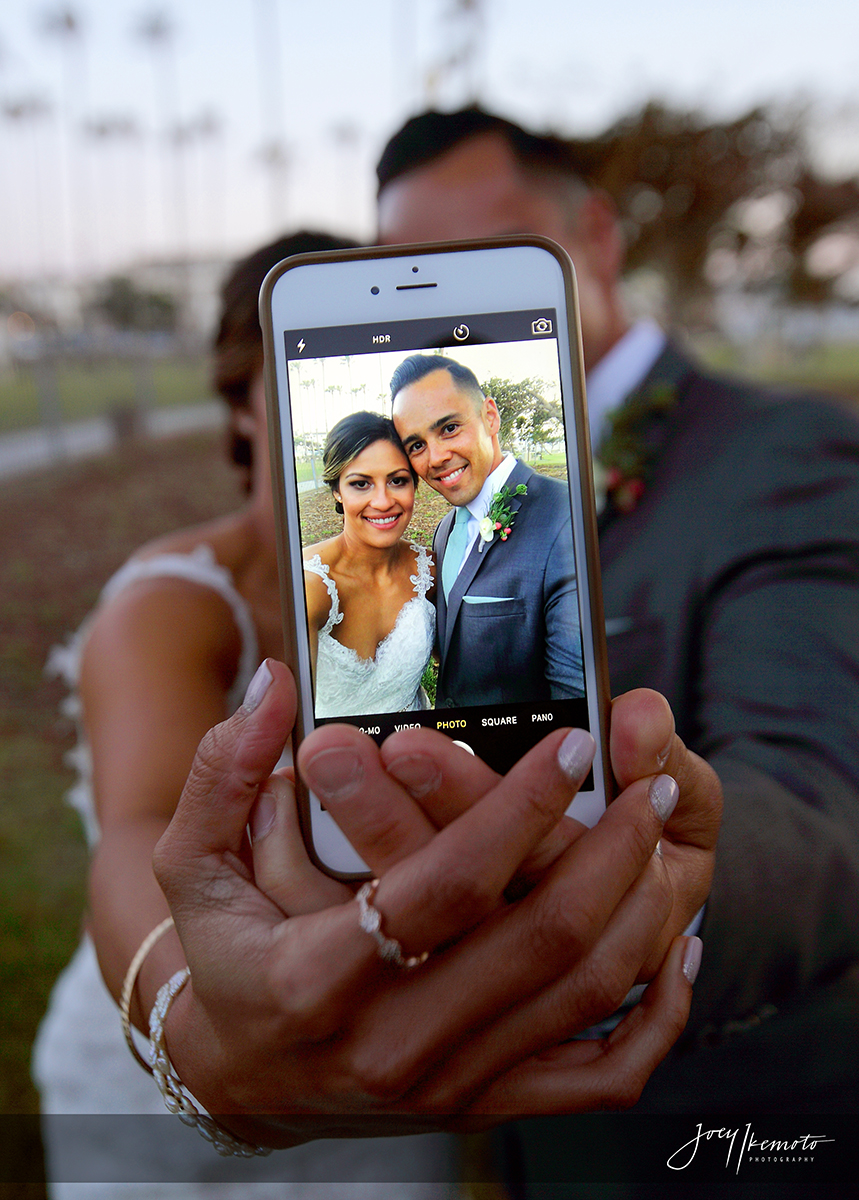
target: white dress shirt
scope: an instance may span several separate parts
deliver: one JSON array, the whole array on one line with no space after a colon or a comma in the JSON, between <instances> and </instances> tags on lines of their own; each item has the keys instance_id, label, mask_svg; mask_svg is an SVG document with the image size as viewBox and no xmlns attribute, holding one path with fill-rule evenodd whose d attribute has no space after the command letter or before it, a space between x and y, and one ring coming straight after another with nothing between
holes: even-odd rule
<instances>
[{"instance_id":1,"label":"white dress shirt","mask_svg":"<svg viewBox=\"0 0 859 1200\"><path fill-rule=\"evenodd\" d=\"M666 335L652 320L642 320L633 325L627 332L589 372L586 380L589 421L592 448L597 449L608 432L608 418L634 389L640 385L665 347Z\"/></svg>"},{"instance_id":2,"label":"white dress shirt","mask_svg":"<svg viewBox=\"0 0 859 1200\"><path fill-rule=\"evenodd\" d=\"M499 465L486 478L478 494L466 506L469 513L467 528L467 542L461 562L457 565L457 574L468 557L478 535L480 522L488 513L492 498L506 483L516 464L516 457L507 451Z\"/></svg>"}]
</instances>

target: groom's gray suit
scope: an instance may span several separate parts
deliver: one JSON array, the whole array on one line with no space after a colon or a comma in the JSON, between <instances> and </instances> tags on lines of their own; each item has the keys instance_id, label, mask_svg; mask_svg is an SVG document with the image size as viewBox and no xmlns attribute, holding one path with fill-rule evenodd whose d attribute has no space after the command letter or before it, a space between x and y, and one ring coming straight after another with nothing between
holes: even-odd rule
<instances>
[{"instance_id":1,"label":"groom's gray suit","mask_svg":"<svg viewBox=\"0 0 859 1200\"><path fill-rule=\"evenodd\" d=\"M536 473L518 461L506 484L512 493L520 482L527 486L527 495L514 496L508 503L514 514L511 534L504 542L497 536L480 550L480 537L471 549L446 600L440 583L437 589L437 640L440 662L436 704L441 708L579 697L583 695L582 651L567 488L561 482ZM439 577L456 510L452 508L435 531L433 550Z\"/></svg>"}]
</instances>

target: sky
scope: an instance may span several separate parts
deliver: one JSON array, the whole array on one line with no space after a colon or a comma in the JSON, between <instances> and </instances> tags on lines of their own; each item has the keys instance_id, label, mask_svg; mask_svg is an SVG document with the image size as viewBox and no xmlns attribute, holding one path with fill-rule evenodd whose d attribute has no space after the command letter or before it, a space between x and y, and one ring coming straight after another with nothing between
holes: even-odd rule
<instances>
[{"instance_id":1,"label":"sky","mask_svg":"<svg viewBox=\"0 0 859 1200\"><path fill-rule=\"evenodd\" d=\"M690 4L688 0L586 4L571 0L470 0L471 18L456 14L455 0L176 0L4 0L0 9L0 281L30 276L104 274L144 260L185 254L219 257L237 255L300 224L364 239L373 237L374 163L387 138L409 115L431 104L453 108L478 96L484 105L523 123L571 134L591 134L650 97L730 117L757 103L802 99L813 102L812 142L820 163L834 175L859 172L859 5L848 0L721 0L718 5ZM79 19L80 35L62 37L45 29L51 16L69 10Z\"/></svg>"}]
</instances>

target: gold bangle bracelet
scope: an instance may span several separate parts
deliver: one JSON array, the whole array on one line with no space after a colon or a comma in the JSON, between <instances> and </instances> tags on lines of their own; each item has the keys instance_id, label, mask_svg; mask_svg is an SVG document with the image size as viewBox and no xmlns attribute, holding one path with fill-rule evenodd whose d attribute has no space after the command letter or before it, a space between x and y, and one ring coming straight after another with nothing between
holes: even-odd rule
<instances>
[{"instance_id":1,"label":"gold bangle bracelet","mask_svg":"<svg viewBox=\"0 0 859 1200\"><path fill-rule=\"evenodd\" d=\"M145 938L133 957L124 978L120 999L120 1010L122 1027L126 1042L134 1057L148 1073L153 1074L152 1068L139 1052L134 1042L130 1014L131 1001L138 974L145 958L161 937L175 925L172 915L159 923Z\"/></svg>"}]
</instances>

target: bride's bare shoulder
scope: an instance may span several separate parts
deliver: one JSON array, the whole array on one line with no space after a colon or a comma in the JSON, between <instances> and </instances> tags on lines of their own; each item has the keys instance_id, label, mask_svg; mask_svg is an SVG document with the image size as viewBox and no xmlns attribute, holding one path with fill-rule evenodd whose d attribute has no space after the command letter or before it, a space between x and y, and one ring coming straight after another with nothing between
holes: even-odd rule
<instances>
[{"instance_id":1,"label":"bride's bare shoulder","mask_svg":"<svg viewBox=\"0 0 859 1200\"><path fill-rule=\"evenodd\" d=\"M339 558L339 538L333 537L306 547L302 551L303 560L307 563L318 557L323 565L330 567L334 566Z\"/></svg>"},{"instance_id":2,"label":"bride's bare shoulder","mask_svg":"<svg viewBox=\"0 0 859 1200\"><path fill-rule=\"evenodd\" d=\"M308 619L312 627L321 628L329 617L332 601L331 570L336 564L338 558L337 539L329 539L303 549L303 558L305 565L305 593L308 612Z\"/></svg>"},{"instance_id":3,"label":"bride's bare shoulder","mask_svg":"<svg viewBox=\"0 0 859 1200\"><path fill-rule=\"evenodd\" d=\"M144 544L134 555L135 559L144 560L170 554L188 554L201 545L209 545L219 563L231 569L237 561L246 556L248 547L253 541L245 512L239 511L204 523L175 531Z\"/></svg>"}]
</instances>

